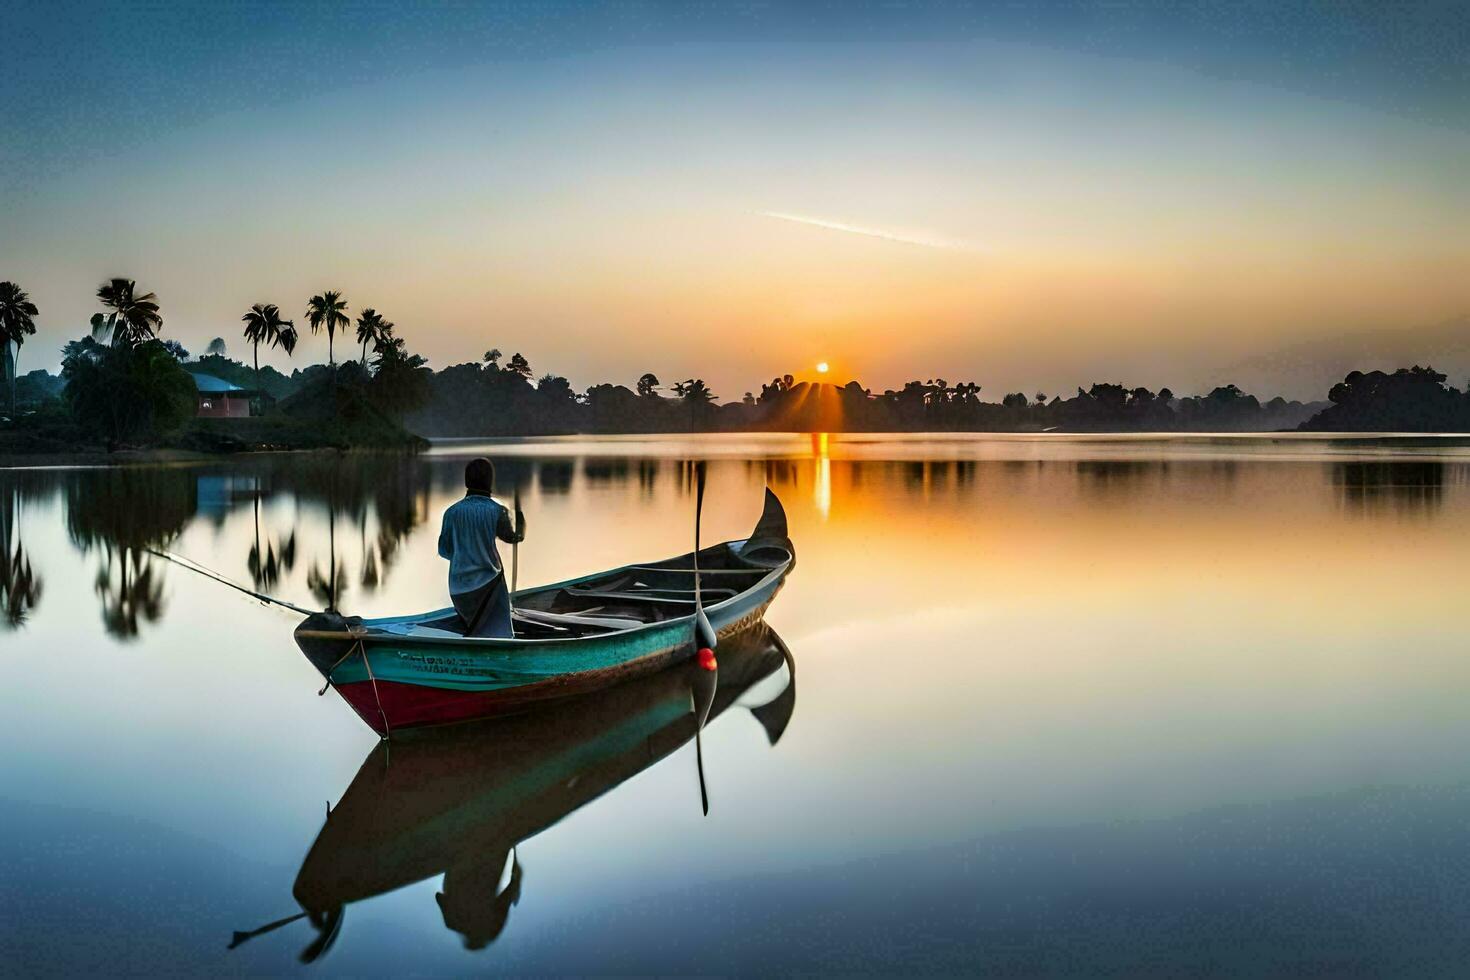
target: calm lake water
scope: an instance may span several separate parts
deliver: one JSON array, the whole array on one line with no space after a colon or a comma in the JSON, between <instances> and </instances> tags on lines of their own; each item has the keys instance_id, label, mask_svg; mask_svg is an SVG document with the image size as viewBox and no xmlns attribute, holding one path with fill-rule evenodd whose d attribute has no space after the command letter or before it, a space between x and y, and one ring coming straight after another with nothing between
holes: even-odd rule
<instances>
[{"instance_id":1,"label":"calm lake water","mask_svg":"<svg viewBox=\"0 0 1470 980\"><path fill-rule=\"evenodd\" d=\"M738 437L445 444L415 460L290 455L186 466L0 471L0 535L11 569L6 602L20 626L0 625L0 965L0 972L393 973L968 971L1001 973L1453 975L1470 962L1470 643L1462 632L1470 583L1470 442L1450 439ZM530 530L518 558L522 586L689 550L692 534L691 459L710 459L705 540L745 537L768 483L785 501L799 562L766 619L772 630L721 656L722 701L703 739L712 811L703 817L682 689L664 677L551 713L385 749L298 653L290 634L297 619L147 554L163 547L299 604L380 616L443 606L446 565L435 556L439 515L460 493L463 459L481 451L498 459L502 489L519 485ZM227 949L235 935L296 914L298 874L305 890L338 888L345 909L336 931L301 918Z\"/></svg>"}]
</instances>

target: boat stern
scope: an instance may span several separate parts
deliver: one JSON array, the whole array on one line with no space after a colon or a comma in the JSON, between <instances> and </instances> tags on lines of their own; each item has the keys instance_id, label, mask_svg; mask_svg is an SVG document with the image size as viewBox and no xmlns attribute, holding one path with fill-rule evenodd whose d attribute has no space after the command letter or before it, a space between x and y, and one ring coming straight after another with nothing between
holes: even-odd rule
<instances>
[{"instance_id":1,"label":"boat stern","mask_svg":"<svg viewBox=\"0 0 1470 980\"><path fill-rule=\"evenodd\" d=\"M751 564L775 569L788 561L794 568L795 556L794 546L789 537L786 512L777 495L768 487L765 491L765 500L762 514L749 538L739 545L738 554L742 560Z\"/></svg>"}]
</instances>

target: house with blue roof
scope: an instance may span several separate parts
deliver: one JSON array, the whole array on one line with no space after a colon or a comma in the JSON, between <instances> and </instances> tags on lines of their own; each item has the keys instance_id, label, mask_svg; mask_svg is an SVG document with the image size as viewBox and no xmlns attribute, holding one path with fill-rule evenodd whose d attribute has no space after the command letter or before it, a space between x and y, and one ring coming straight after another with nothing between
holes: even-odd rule
<instances>
[{"instance_id":1,"label":"house with blue roof","mask_svg":"<svg viewBox=\"0 0 1470 980\"><path fill-rule=\"evenodd\" d=\"M250 415L251 400L255 397L256 392L238 386L212 375L191 372L197 391L197 418L244 418Z\"/></svg>"}]
</instances>

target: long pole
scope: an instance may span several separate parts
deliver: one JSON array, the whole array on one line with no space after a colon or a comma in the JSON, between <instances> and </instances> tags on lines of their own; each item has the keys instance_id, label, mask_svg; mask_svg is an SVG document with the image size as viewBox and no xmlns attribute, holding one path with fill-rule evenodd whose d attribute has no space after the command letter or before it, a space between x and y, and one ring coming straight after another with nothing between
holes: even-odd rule
<instances>
[{"instance_id":1,"label":"long pole","mask_svg":"<svg viewBox=\"0 0 1470 980\"><path fill-rule=\"evenodd\" d=\"M515 517L515 540L512 544L512 580L511 591L513 596L518 588L518 549L522 531L520 496L518 484L513 490L513 506Z\"/></svg>"},{"instance_id":2,"label":"long pole","mask_svg":"<svg viewBox=\"0 0 1470 980\"><path fill-rule=\"evenodd\" d=\"M250 589L233 582L219 574L182 556L170 552L148 548L144 548L148 553L174 563L180 566L238 591L267 604L275 604L307 616L314 615L324 611L307 609L294 604Z\"/></svg>"}]
</instances>

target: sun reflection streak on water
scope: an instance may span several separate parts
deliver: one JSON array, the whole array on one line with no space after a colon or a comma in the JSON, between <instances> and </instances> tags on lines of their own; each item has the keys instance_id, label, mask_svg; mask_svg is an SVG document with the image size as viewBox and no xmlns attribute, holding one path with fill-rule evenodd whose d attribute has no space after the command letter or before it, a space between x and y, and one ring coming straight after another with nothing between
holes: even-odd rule
<instances>
[{"instance_id":1,"label":"sun reflection streak on water","mask_svg":"<svg viewBox=\"0 0 1470 980\"><path fill-rule=\"evenodd\" d=\"M830 515L832 499L831 464L829 445L830 438L827 432L811 434L812 452L815 461L814 496L814 503L824 522Z\"/></svg>"}]
</instances>

